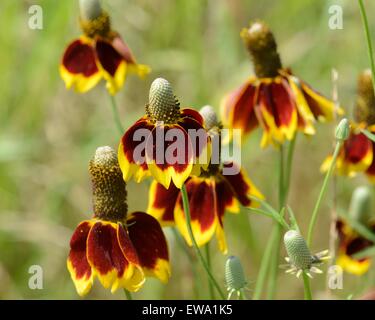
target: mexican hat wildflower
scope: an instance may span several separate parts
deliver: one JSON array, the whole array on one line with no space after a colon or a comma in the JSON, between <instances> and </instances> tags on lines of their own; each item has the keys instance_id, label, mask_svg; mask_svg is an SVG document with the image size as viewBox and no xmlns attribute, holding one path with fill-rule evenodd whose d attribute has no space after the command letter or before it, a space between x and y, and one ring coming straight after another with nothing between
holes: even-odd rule
<instances>
[{"instance_id":1,"label":"mexican hat wildflower","mask_svg":"<svg viewBox=\"0 0 375 320\"><path fill-rule=\"evenodd\" d=\"M339 238L339 244L338 255L336 263L347 272L356 275L362 275L368 271L371 265L371 261L370 257L364 256L360 257L356 257L356 254L374 245L375 243L370 240L365 238L356 232L345 219L339 219L336 224L336 226ZM349 209L349 217L362 225L375 235L375 220L371 216L371 190L367 187L358 187L353 193Z\"/></svg>"},{"instance_id":2,"label":"mexican hat wildflower","mask_svg":"<svg viewBox=\"0 0 375 320\"><path fill-rule=\"evenodd\" d=\"M361 132L362 129L366 129L375 134L375 100L374 91L372 85L371 70L365 70L360 74L358 79L357 96L354 111L354 121L351 122L351 130L350 135L343 145L338 156L336 166L336 172L340 175L352 177L363 171L371 181L375 181L375 161L374 153L375 147L374 143ZM321 172L326 172L328 169L332 160L332 156L328 156L323 163L321 167Z\"/></svg>"},{"instance_id":3,"label":"mexican hat wildflower","mask_svg":"<svg viewBox=\"0 0 375 320\"><path fill-rule=\"evenodd\" d=\"M126 186L119 168L115 151L109 147L102 147L97 149L94 158L90 161L89 170L93 187L93 203L94 215L92 219L81 222L73 233L70 243L70 252L67 262L67 266L77 291L79 295L84 296L89 292L96 277L105 288L111 287L111 293L121 287L131 291L136 291L140 289L145 281L145 276L153 276L159 279L165 284L168 280L170 275L169 256L166 239L160 226L156 219L143 212L127 213Z\"/></svg>"},{"instance_id":4,"label":"mexican hat wildflower","mask_svg":"<svg viewBox=\"0 0 375 320\"><path fill-rule=\"evenodd\" d=\"M150 72L150 68L145 65L137 64L134 56L127 45L116 31L112 30L109 15L101 8L99 0L80 0L80 23L83 35L69 44L64 53L60 66L60 74L65 83L67 88L73 87L76 91L83 93L88 91L97 85L102 78L106 81L106 86L110 94L114 95L123 86L127 73L135 73L141 77Z\"/></svg>"},{"instance_id":5,"label":"mexican hat wildflower","mask_svg":"<svg viewBox=\"0 0 375 320\"><path fill-rule=\"evenodd\" d=\"M263 128L263 135L260 146L265 147L270 143L275 144L281 144L286 140L292 140L297 130L312 136L315 132L314 124L318 121L327 121L332 120L335 108L334 103L323 96L312 88L305 82L293 74L289 69L283 68L274 37L268 26L262 22L257 21L242 30L241 35L254 63L255 76L251 76L243 85L228 94L223 100L221 108L224 125L230 128L241 129L243 134L248 134L258 127Z\"/></svg>"},{"instance_id":6,"label":"mexican hat wildflower","mask_svg":"<svg viewBox=\"0 0 375 320\"><path fill-rule=\"evenodd\" d=\"M199 112L189 108L180 109L180 105L173 93L171 85L168 81L162 78L158 78L152 82L149 94L149 102L146 106L146 115L137 121L126 131L119 144L118 155L120 167L123 173L124 181L134 178L138 183L144 178L151 175L167 189L172 182L178 189L182 187L187 178L193 173L199 173L202 168L207 168L210 155L210 139L203 126L203 120Z\"/></svg>"},{"instance_id":7,"label":"mexican hat wildflower","mask_svg":"<svg viewBox=\"0 0 375 320\"><path fill-rule=\"evenodd\" d=\"M263 199L262 195L248 177L245 171L238 165L232 162L227 162L215 164L211 162L206 169L202 169L200 175L190 177L186 182L186 188L188 196L193 234L198 246L202 246L211 240L215 234L218 241L219 248L223 253L227 253L227 248L226 239L224 231L224 215L226 210L233 213L239 213L239 204L249 208L259 204L251 200L251 196ZM155 180L151 186L149 192L149 198L148 213L152 215L160 222L162 226L176 226L189 245L192 245L186 224L185 216L183 206L182 196L179 189L172 185L167 188ZM210 133L220 134L220 123L213 124L211 119L217 119L212 114L213 110L207 110L207 108L201 112L205 119L206 127ZM232 168L235 167L236 174L225 174L226 168Z\"/></svg>"}]
</instances>

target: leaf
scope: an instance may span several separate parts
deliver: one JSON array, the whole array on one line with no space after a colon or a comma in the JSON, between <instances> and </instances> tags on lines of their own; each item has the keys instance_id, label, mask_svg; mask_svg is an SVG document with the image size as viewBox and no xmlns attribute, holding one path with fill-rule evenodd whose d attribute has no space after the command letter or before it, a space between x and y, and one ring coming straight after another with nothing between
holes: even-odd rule
<instances>
[{"instance_id":1,"label":"leaf","mask_svg":"<svg viewBox=\"0 0 375 320\"><path fill-rule=\"evenodd\" d=\"M369 131L365 129L361 129L360 131L368 138L372 141L375 142L375 134L374 134Z\"/></svg>"}]
</instances>

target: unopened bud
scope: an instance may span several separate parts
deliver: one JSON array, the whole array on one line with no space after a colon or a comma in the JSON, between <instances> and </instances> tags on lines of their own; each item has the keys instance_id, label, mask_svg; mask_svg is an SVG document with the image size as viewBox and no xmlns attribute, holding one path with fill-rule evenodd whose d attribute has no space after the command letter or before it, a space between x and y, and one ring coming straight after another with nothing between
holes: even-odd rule
<instances>
[{"instance_id":1,"label":"unopened bud","mask_svg":"<svg viewBox=\"0 0 375 320\"><path fill-rule=\"evenodd\" d=\"M309 270L313 263L314 259L309 249L305 240L300 233L294 230L290 230L284 234L284 242L286 250L290 260L290 263L300 270Z\"/></svg>"},{"instance_id":2,"label":"unopened bud","mask_svg":"<svg viewBox=\"0 0 375 320\"><path fill-rule=\"evenodd\" d=\"M227 260L226 262L225 269L225 274L226 284L229 292L230 291L237 291L245 288L247 284L247 283L241 263L238 257L234 256L230 256Z\"/></svg>"},{"instance_id":3,"label":"unopened bud","mask_svg":"<svg viewBox=\"0 0 375 320\"><path fill-rule=\"evenodd\" d=\"M369 188L365 186L362 186L355 189L352 196L349 209L349 213L350 217L361 223L366 224L370 218L371 206L371 192Z\"/></svg>"},{"instance_id":4,"label":"unopened bud","mask_svg":"<svg viewBox=\"0 0 375 320\"><path fill-rule=\"evenodd\" d=\"M347 140L350 134L350 128L349 121L345 118L341 120L336 128L336 132L335 133L336 139L340 141L344 141Z\"/></svg>"}]
</instances>

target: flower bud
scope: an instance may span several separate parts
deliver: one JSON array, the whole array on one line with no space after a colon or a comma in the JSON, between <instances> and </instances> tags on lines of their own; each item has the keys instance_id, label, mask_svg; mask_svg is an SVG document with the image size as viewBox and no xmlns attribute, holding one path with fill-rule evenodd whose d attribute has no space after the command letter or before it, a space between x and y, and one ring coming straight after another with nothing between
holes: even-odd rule
<instances>
[{"instance_id":1,"label":"flower bud","mask_svg":"<svg viewBox=\"0 0 375 320\"><path fill-rule=\"evenodd\" d=\"M277 51L277 44L271 31L265 23L257 20L256 22L252 23L249 28L245 28L241 31L241 35L250 54L253 61L256 75L260 78L274 77L278 75L278 70L282 68L280 57Z\"/></svg>"},{"instance_id":2,"label":"flower bud","mask_svg":"<svg viewBox=\"0 0 375 320\"><path fill-rule=\"evenodd\" d=\"M228 291L237 291L243 289L244 289L247 284L247 283L241 263L239 258L235 256L231 256L227 259L225 267L225 278Z\"/></svg>"},{"instance_id":3,"label":"flower bud","mask_svg":"<svg viewBox=\"0 0 375 320\"><path fill-rule=\"evenodd\" d=\"M208 105L202 107L200 111L199 111L202 116L204 120L205 127L208 131L209 130L220 125L218 120L217 115L213 107Z\"/></svg>"},{"instance_id":4,"label":"flower bud","mask_svg":"<svg viewBox=\"0 0 375 320\"><path fill-rule=\"evenodd\" d=\"M284 234L284 242L286 250L290 260L290 263L298 269L301 270L309 270L314 262L314 259L310 251L304 238L300 234L300 233L294 230L290 230Z\"/></svg>"},{"instance_id":5,"label":"flower bud","mask_svg":"<svg viewBox=\"0 0 375 320\"><path fill-rule=\"evenodd\" d=\"M149 102L146 106L146 112L151 119L155 121L162 121L167 124L176 122L180 114L179 110L179 104L174 95L172 87L170 83L166 80L162 78L156 78L151 85L149 93Z\"/></svg>"},{"instance_id":6,"label":"flower bud","mask_svg":"<svg viewBox=\"0 0 375 320\"><path fill-rule=\"evenodd\" d=\"M117 154L111 147L105 146L97 148L97 149L93 158L89 164L89 171L92 183L94 216L102 219L117 222L124 222L127 214L127 205L126 200L127 196L126 187L117 159Z\"/></svg>"},{"instance_id":7,"label":"flower bud","mask_svg":"<svg viewBox=\"0 0 375 320\"><path fill-rule=\"evenodd\" d=\"M365 186L362 186L355 189L352 196L349 209L349 213L350 217L366 225L370 217L371 207L371 192L369 188Z\"/></svg>"},{"instance_id":8,"label":"flower bud","mask_svg":"<svg viewBox=\"0 0 375 320\"><path fill-rule=\"evenodd\" d=\"M336 139L340 141L344 141L348 139L350 132L350 128L349 121L345 118L343 118L339 123L336 128L336 132L335 133Z\"/></svg>"}]
</instances>

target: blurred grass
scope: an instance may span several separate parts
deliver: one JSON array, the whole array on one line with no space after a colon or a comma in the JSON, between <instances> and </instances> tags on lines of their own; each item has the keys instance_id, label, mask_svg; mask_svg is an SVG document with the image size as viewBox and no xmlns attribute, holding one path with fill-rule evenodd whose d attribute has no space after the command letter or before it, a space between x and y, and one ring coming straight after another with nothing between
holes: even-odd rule
<instances>
[{"instance_id":1,"label":"blurred grass","mask_svg":"<svg viewBox=\"0 0 375 320\"><path fill-rule=\"evenodd\" d=\"M104 145L117 146L119 137L112 119L104 86L100 86L83 96L66 90L58 74L58 65L67 43L79 35L77 1L42 0L38 2L43 8L44 30L29 30L28 25L28 9L34 1L2 0L0 4L0 219L0 299L21 298L72 299L78 298L65 266L70 236L78 222L91 216L91 193L86 166L97 146ZM238 85L252 73L252 67L238 32L253 19L264 19L274 31L284 65L292 67L295 73L326 95L331 95L331 68L339 71L339 96L350 117L354 97L357 73L368 66L365 42L356 1L296 0L273 1L269 0L138 0L103 0L105 7L111 14L114 28L122 34L140 62L150 64L154 72L144 81L130 75L123 90L116 96L123 123L127 127L143 114L150 83L157 76L165 77L171 81L182 104L199 108L207 103L217 108L223 95ZM294 209L304 232L322 181L318 170L321 162L332 148L333 125L319 125L318 134L311 139L298 137L289 202ZM248 214L244 211L238 216L228 214L225 223L230 253L241 257L250 282L256 278L260 253L265 246L271 223L263 217ZM277 203L277 157L274 149L260 150L258 146L260 136L258 132L245 142L242 155L243 163L255 183L273 204ZM187 260L166 229L170 242L173 276L166 287L150 279L135 298L186 299L193 297L192 272ZM317 251L328 247L330 198L326 197L312 250ZM131 182L128 186L130 210L146 210L148 183L137 184ZM278 298L301 298L302 282L280 273ZM339 178L339 206L345 209L354 186L368 182L365 178L359 177L351 180ZM44 272L44 290L29 290L28 285L28 267L33 264L42 265ZM345 275L344 290L333 293L341 298L359 293L369 281ZM333 4L343 5L344 30L328 29L328 7ZM214 271L222 282L225 257L218 252L214 240L212 245ZM123 298L122 292L112 295L96 284L88 298ZM372 34L375 34L375 3L366 1ZM313 289L319 292L325 289L325 276L317 276L313 283ZM257 250L249 243L249 218ZM200 298L208 297L204 280Z\"/></svg>"}]
</instances>

